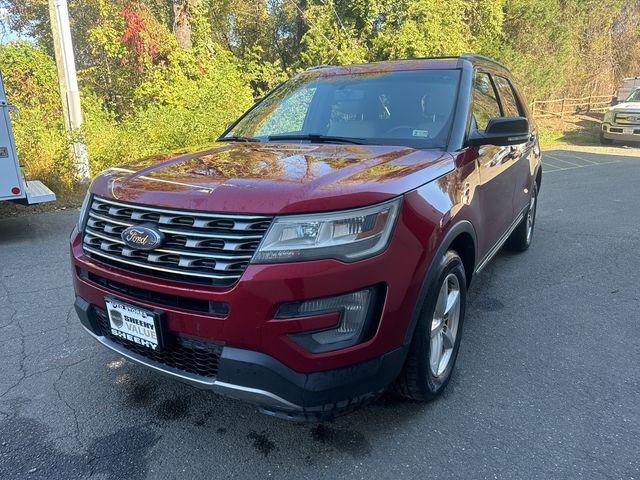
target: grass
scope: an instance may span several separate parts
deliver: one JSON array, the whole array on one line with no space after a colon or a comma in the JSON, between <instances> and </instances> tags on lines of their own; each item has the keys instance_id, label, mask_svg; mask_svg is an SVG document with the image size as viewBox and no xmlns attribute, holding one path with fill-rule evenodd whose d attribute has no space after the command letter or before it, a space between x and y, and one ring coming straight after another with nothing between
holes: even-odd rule
<instances>
[{"instance_id":1,"label":"grass","mask_svg":"<svg viewBox=\"0 0 640 480\"><path fill-rule=\"evenodd\" d=\"M574 115L563 119L555 118L544 118L537 121L540 134L540 143L543 148L560 148L564 146L590 146L599 145L600 129L602 114L591 114L589 115Z\"/></svg>"}]
</instances>

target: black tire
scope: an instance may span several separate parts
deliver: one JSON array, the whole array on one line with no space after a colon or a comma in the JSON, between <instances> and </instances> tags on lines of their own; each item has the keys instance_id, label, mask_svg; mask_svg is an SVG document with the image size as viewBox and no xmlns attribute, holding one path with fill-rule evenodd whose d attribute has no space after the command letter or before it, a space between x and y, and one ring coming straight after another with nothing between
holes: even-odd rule
<instances>
[{"instance_id":1,"label":"black tire","mask_svg":"<svg viewBox=\"0 0 640 480\"><path fill-rule=\"evenodd\" d=\"M516 252L525 252L530 246L532 241L535 225L535 221L538 199L538 192L537 185L535 182L532 191L532 200L521 222L512 233L505 245L510 250ZM528 222L530 213L532 213L532 219L531 228L529 234Z\"/></svg>"},{"instance_id":2,"label":"black tire","mask_svg":"<svg viewBox=\"0 0 640 480\"><path fill-rule=\"evenodd\" d=\"M605 135L601 132L600 135L600 143L603 145L611 145L615 142L611 139L609 139L603 136Z\"/></svg>"},{"instance_id":3,"label":"black tire","mask_svg":"<svg viewBox=\"0 0 640 480\"><path fill-rule=\"evenodd\" d=\"M456 252L450 250L443 256L438 267L438 274L434 282L429 286L414 333L406 361L403 370L393 385L394 392L402 396L415 401L429 401L440 395L449 383L455 364L461 339L464 320L466 301L466 277L462 260ZM432 370L430 363L431 353L431 332L438 296L445 280L449 279L451 274L456 276L459 287L460 298L458 323L453 346L447 365L443 372L436 376Z\"/></svg>"}]
</instances>

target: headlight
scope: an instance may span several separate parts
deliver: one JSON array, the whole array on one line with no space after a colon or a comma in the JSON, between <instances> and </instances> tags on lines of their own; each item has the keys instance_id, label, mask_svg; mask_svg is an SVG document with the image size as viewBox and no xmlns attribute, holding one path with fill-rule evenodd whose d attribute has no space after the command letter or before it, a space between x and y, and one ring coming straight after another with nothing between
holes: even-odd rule
<instances>
[{"instance_id":1,"label":"headlight","mask_svg":"<svg viewBox=\"0 0 640 480\"><path fill-rule=\"evenodd\" d=\"M604 118L604 122L607 123L612 123L614 119L615 112L611 110L608 110L605 114Z\"/></svg>"},{"instance_id":2,"label":"headlight","mask_svg":"<svg viewBox=\"0 0 640 480\"><path fill-rule=\"evenodd\" d=\"M339 212L276 217L271 225L252 259L252 263L274 263L333 258L347 262L356 261L376 255L386 248L395 224L401 201L400 197L391 201L369 207Z\"/></svg>"},{"instance_id":3,"label":"headlight","mask_svg":"<svg viewBox=\"0 0 640 480\"><path fill-rule=\"evenodd\" d=\"M82 203L79 214L77 227L79 232L83 231L86 220L87 213L91 202L92 195L88 191Z\"/></svg>"}]
</instances>

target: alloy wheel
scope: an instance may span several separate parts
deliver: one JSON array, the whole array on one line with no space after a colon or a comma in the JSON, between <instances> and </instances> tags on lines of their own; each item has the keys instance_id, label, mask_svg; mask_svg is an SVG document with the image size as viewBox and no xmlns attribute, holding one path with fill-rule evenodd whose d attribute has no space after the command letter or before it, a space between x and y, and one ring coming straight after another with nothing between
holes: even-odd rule
<instances>
[{"instance_id":1,"label":"alloy wheel","mask_svg":"<svg viewBox=\"0 0 640 480\"><path fill-rule=\"evenodd\" d=\"M443 375L452 359L458 328L460 316L460 304L461 300L460 285L458 278L455 274L451 273L444 279L440 289L431 325L430 336L430 369L432 374L436 377Z\"/></svg>"}]
</instances>

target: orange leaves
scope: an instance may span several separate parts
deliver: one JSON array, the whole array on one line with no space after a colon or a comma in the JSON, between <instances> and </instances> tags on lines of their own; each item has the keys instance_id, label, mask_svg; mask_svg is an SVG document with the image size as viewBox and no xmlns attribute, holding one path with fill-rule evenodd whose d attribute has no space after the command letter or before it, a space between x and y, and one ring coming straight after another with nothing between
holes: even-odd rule
<instances>
[{"instance_id":1,"label":"orange leaves","mask_svg":"<svg viewBox=\"0 0 640 480\"><path fill-rule=\"evenodd\" d=\"M130 4L120 10L120 14L123 18L125 22L125 30L120 39L127 47L132 57L123 59L123 63L131 65L141 72L144 71L146 66L157 62L161 53L161 40L163 36L162 27L146 6Z\"/></svg>"}]
</instances>

